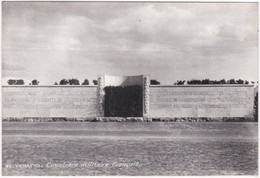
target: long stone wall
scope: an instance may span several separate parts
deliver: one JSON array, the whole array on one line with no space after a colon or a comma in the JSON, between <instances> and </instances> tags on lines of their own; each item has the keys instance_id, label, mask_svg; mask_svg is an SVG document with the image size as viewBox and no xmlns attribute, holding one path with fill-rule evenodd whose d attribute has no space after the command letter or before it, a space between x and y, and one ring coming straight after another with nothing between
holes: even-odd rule
<instances>
[{"instance_id":1,"label":"long stone wall","mask_svg":"<svg viewBox=\"0 0 260 178\"><path fill-rule=\"evenodd\" d=\"M3 86L2 91L3 117L68 117L91 117L102 116L99 111L97 87L95 86Z\"/></svg>"},{"instance_id":2,"label":"long stone wall","mask_svg":"<svg viewBox=\"0 0 260 178\"><path fill-rule=\"evenodd\" d=\"M139 84L142 79L143 89L143 117L147 118L166 117L191 117L195 118L204 117L253 117L254 109L254 87L251 85L224 85L172 86L149 86L150 80L148 76L141 78L139 76L130 81L138 81ZM3 118L7 118L16 117L20 118L29 117L64 117L71 118L104 117L104 89L105 83L104 76L98 77L98 86L2 86L2 114Z\"/></svg>"},{"instance_id":3,"label":"long stone wall","mask_svg":"<svg viewBox=\"0 0 260 178\"><path fill-rule=\"evenodd\" d=\"M149 117L253 117L254 91L253 85L200 85L198 86L150 86Z\"/></svg>"}]
</instances>

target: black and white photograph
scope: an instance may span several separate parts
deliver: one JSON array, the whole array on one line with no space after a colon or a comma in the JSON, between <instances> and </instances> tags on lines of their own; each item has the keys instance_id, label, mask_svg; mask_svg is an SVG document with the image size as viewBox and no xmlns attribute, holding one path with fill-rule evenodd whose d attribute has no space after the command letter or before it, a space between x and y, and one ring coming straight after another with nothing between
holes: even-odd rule
<instances>
[{"instance_id":1,"label":"black and white photograph","mask_svg":"<svg viewBox=\"0 0 260 178\"><path fill-rule=\"evenodd\" d=\"M205 1L201 2L163 1L1 1L2 20L1 55L2 74L1 78L2 150L2 176L258 176L258 124L259 36L259 2L217 2Z\"/></svg>"}]
</instances>

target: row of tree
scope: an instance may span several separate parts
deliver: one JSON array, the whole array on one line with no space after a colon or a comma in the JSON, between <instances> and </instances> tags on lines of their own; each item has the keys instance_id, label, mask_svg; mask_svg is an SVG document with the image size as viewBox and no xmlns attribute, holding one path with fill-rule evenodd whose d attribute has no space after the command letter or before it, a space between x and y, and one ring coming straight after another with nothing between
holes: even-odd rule
<instances>
[{"instance_id":1,"label":"row of tree","mask_svg":"<svg viewBox=\"0 0 260 178\"><path fill-rule=\"evenodd\" d=\"M183 84L192 85L199 85L216 84L249 84L249 81L240 79L236 80L235 79L225 80L226 79L218 80L214 80L206 79L200 80L194 79L192 80L187 80L189 81L183 80L176 80L178 81L173 84L174 85L185 85ZM150 84L153 85L160 85L160 82L155 79L151 79ZM253 84L256 82L251 81L251 84Z\"/></svg>"},{"instance_id":2,"label":"row of tree","mask_svg":"<svg viewBox=\"0 0 260 178\"><path fill-rule=\"evenodd\" d=\"M185 80L178 80L172 85L182 85L186 84L191 85L197 85L204 84L202 85L211 84L249 84L249 81L240 79L236 80L235 79L225 80L226 79L218 80L212 80L208 79L198 80L194 79L192 80L187 81ZM59 83L55 82L54 85L80 85L79 79L75 79L71 78L73 79L62 79ZM7 81L8 85L25 85L24 80L20 79L10 79ZM160 85L160 83L159 81L155 79L151 79L150 82L151 85ZM34 79L29 85L38 85L40 82L38 80ZM89 83L88 79L85 79L83 83L81 85L89 85ZM93 84L96 85L98 84L97 80L93 80ZM253 84L256 82L251 81L251 84Z\"/></svg>"},{"instance_id":3,"label":"row of tree","mask_svg":"<svg viewBox=\"0 0 260 178\"><path fill-rule=\"evenodd\" d=\"M62 79L59 83L59 84L56 82L55 81L54 85L80 85L80 84L79 80L77 79ZM10 79L7 81L8 85L23 85L25 84L24 80L20 79ZM30 85L38 85L40 82L38 80L34 79L31 83L28 84ZM81 85L89 85L89 83L88 79L85 79L83 83ZM97 80L93 80L93 84L96 85L98 84Z\"/></svg>"},{"instance_id":4,"label":"row of tree","mask_svg":"<svg viewBox=\"0 0 260 178\"><path fill-rule=\"evenodd\" d=\"M23 80L21 79L10 79L7 81L8 85L24 85L25 84Z\"/></svg>"},{"instance_id":5,"label":"row of tree","mask_svg":"<svg viewBox=\"0 0 260 178\"><path fill-rule=\"evenodd\" d=\"M203 84L201 85L214 84L249 84L249 81L240 79L236 80L235 79L225 80L226 79L218 80L212 80L208 79L198 80L193 80L195 79L188 81L182 80L175 82L174 85L184 85L186 81L186 84L191 85L198 85ZM254 84L253 80L252 82L251 80L251 84Z\"/></svg>"},{"instance_id":6,"label":"row of tree","mask_svg":"<svg viewBox=\"0 0 260 178\"><path fill-rule=\"evenodd\" d=\"M80 85L80 84L79 80L77 79L67 79L69 80L65 79L62 79L59 84L60 85ZM83 83L81 85L89 85L89 83L88 79L85 79ZM96 85L97 85L97 80L93 80L93 84ZM56 81L54 85L58 85L58 84Z\"/></svg>"}]
</instances>

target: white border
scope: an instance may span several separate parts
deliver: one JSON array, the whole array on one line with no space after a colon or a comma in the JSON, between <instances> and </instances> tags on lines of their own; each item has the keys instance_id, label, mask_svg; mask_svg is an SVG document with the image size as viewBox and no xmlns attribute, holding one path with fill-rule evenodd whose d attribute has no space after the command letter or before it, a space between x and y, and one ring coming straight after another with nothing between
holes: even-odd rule
<instances>
[{"instance_id":1,"label":"white border","mask_svg":"<svg viewBox=\"0 0 260 178\"><path fill-rule=\"evenodd\" d=\"M238 3L258 3L258 10L260 9L259 2L259 0L228 0L230 1L224 0L213 1L205 0L184 0L180 1L172 0L165 0L161 1L155 0L144 0L140 1L136 0L127 1L123 0L114 0L115 3L116 2L159 2L157 3L165 2L172 3L170 2L176 3L181 2L208 3L224 3L228 2L233 3L231 2ZM167 178L171 177L182 178L203 178L207 176L160 176L158 177ZM0 46L2 51L2 4L3 0L1 0L0 9L1 18L0 22L1 40ZM210 176L210 178L229 177L227 178L248 177L259 177L259 175L257 176L246 176L242 175L244 176ZM1 139L0 144L1 144L0 148L1 152L0 157L1 161L0 168L0 175L2 175L2 130L1 131ZM259 143L259 138L260 136L259 132L259 128L258 130L258 175L259 173L259 167L260 169L259 160L260 160L259 155L260 150ZM2 53L1 51L0 64L0 70L1 74L0 81L2 87L2 85ZM115 176L119 178L125 177L129 178L132 177L143 178L152 177L150 176ZM99 0L94 1L84 0L78 0L76 1L97 2L113 2L113 1L105 0L101 1ZM68 176L41 176L41 178L52 178L56 177L61 178L70 177ZM1 129L2 129L2 101L1 103L0 111L1 115L1 119L0 123ZM21 178L33 178L36 176L20 176L18 177ZM259 34L258 32L258 61L259 59ZM113 176L94 176L104 178L115 177ZM260 79L259 66L259 61L258 64L258 80ZM4 0L9 2L16 1L25 1L23 0ZM0 89L0 97L2 100L2 88L1 86ZM59 2L65 1L63 2L69 1L73 1L71 0L55 0ZM2 176L3 178L8 177L16 178L17 176ZM259 18L259 13L258 15L258 30L259 28L260 21ZM72 176L75 177L93 177L91 176ZM55 2L56 1L46 0L40 0L43 1ZM36 0L26 0L29 1L38 1ZM259 127L259 121L258 123L258 129ZM258 115L260 116L259 112Z\"/></svg>"}]
</instances>

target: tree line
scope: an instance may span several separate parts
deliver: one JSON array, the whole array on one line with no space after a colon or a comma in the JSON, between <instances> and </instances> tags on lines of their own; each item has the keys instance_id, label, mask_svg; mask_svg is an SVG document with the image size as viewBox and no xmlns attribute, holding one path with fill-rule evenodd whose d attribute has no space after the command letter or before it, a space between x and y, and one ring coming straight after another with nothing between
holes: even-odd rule
<instances>
[{"instance_id":1,"label":"tree line","mask_svg":"<svg viewBox=\"0 0 260 178\"><path fill-rule=\"evenodd\" d=\"M59 83L59 84L56 82L55 81L54 85L80 85L79 79L75 79L71 78L73 79L62 79ZM7 81L8 85L24 85L25 83L23 79L10 79ZM40 82L36 79L32 80L29 84L30 85L38 85ZM81 82L81 85L89 85L89 80L87 79L86 78L82 84ZM94 85L97 85L97 80L94 80L92 81Z\"/></svg>"},{"instance_id":2,"label":"tree line","mask_svg":"<svg viewBox=\"0 0 260 178\"><path fill-rule=\"evenodd\" d=\"M172 84L175 85L198 85L217 84L249 84L249 83L253 84L256 83L252 81L250 82L246 80L239 79L237 80L233 79L227 80L224 79L220 80L215 80L205 79L201 80L195 79L194 79L186 81L187 80L176 80L178 81ZM80 81L77 79L73 79L62 79L59 83L57 82L54 83L54 85L80 85ZM24 80L20 79L10 79L7 81L8 85L23 85L25 84ZM151 79L150 81L150 85L160 85L160 82L156 79ZM29 83L29 85L37 85L40 83L36 78ZM89 85L89 80L87 79L85 79L81 85ZM94 85L97 85L97 80L94 80L92 81Z\"/></svg>"},{"instance_id":3,"label":"tree line","mask_svg":"<svg viewBox=\"0 0 260 178\"><path fill-rule=\"evenodd\" d=\"M193 80L176 80L178 81L172 84L175 85L199 85L216 84L249 84L249 83L253 84L256 82L252 81L250 82L246 80L239 79L237 80L233 79L227 80L223 79L219 80L215 80L205 79L201 80L195 79L191 79ZM151 85L160 85L160 83L159 81L155 79L151 79L150 82Z\"/></svg>"},{"instance_id":4,"label":"tree line","mask_svg":"<svg viewBox=\"0 0 260 178\"><path fill-rule=\"evenodd\" d=\"M235 79L225 80L226 79L218 80L212 80L208 79L198 80L194 79L186 82L189 85L195 85L193 84L197 85L201 84L205 85L210 84L249 84L249 81L240 79L236 80ZM183 81L177 81L177 82L173 84L176 85L181 85L185 84L185 79L184 81ZM255 82L251 81L252 84L255 84L253 83Z\"/></svg>"}]
</instances>

